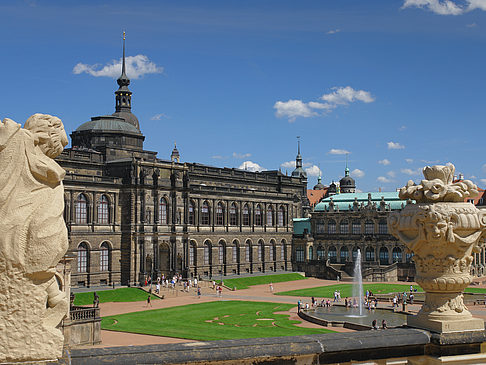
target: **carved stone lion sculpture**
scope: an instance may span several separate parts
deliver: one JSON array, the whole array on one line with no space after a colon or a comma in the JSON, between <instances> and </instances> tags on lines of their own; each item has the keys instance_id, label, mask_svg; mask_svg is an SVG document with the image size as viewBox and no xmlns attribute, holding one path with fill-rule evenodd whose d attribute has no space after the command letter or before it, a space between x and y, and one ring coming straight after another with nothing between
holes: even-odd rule
<instances>
[{"instance_id":1,"label":"carved stone lion sculpture","mask_svg":"<svg viewBox=\"0 0 486 365\"><path fill-rule=\"evenodd\" d=\"M0 124L0 302L0 362L11 361L37 361L59 358L62 354L63 336L58 326L67 313L69 302L64 293L60 291L55 274L55 266L67 251L68 245L67 231L63 217L64 201L62 180L66 172L53 159L61 153L68 142L61 119L49 115L35 114L26 121L24 128L10 119L4 119Z\"/></svg>"}]
</instances>

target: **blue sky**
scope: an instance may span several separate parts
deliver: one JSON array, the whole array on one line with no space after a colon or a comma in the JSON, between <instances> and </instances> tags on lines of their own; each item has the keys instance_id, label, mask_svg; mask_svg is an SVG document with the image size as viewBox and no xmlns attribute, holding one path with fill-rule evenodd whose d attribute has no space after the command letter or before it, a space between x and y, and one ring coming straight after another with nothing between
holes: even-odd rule
<instances>
[{"instance_id":1,"label":"blue sky","mask_svg":"<svg viewBox=\"0 0 486 365\"><path fill-rule=\"evenodd\" d=\"M486 171L483 140L486 110L486 0L442 1L438 0L252 1L7 1L0 2L0 38L2 81L1 118L9 117L22 124L35 111L60 116L69 134L90 117L113 113L118 63L121 56L121 32L126 29L127 53L129 57L133 112L139 118L147 149L158 151L160 158L168 158L176 140L183 161L230 167L246 166L291 172L297 146L296 136L301 136L301 150L309 176L309 187L314 186L319 166L325 185L344 176L345 152L360 191L394 190L410 179L420 180L420 170L424 165L452 162L460 172L484 188L486 184Z\"/></svg>"}]
</instances>

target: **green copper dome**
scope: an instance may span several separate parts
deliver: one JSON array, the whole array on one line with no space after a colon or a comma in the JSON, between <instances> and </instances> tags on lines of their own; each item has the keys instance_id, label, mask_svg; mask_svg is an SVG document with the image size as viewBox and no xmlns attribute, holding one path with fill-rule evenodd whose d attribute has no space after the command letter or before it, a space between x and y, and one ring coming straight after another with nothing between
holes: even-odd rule
<instances>
[{"instance_id":1,"label":"green copper dome","mask_svg":"<svg viewBox=\"0 0 486 365\"><path fill-rule=\"evenodd\" d=\"M101 116L97 117L93 117L90 121L84 123L75 130L78 131L84 131L88 130L99 131L107 131L126 132L140 134L140 131L132 124L126 122L124 118L117 117L113 116Z\"/></svg>"}]
</instances>

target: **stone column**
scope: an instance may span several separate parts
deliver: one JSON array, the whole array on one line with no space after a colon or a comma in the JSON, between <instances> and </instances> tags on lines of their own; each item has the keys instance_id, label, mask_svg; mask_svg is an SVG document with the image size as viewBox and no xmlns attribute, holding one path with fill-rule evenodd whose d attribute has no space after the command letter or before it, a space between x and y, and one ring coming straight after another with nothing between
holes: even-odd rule
<instances>
[{"instance_id":1,"label":"stone column","mask_svg":"<svg viewBox=\"0 0 486 365\"><path fill-rule=\"evenodd\" d=\"M407 246L413 253L417 274L416 281L426 292L424 305L416 316L409 316L407 323L411 326L441 333L484 330L484 321L473 317L463 302L463 291L472 281L470 270L474 253L480 252L478 243L486 228L486 213L464 200L478 195L477 186L468 180L453 182L455 167L450 164L446 166L425 167L423 171L425 178L418 186L411 181L399 191L400 199L409 199L409 203L399 212L390 214L388 224L390 232Z\"/></svg>"}]
</instances>

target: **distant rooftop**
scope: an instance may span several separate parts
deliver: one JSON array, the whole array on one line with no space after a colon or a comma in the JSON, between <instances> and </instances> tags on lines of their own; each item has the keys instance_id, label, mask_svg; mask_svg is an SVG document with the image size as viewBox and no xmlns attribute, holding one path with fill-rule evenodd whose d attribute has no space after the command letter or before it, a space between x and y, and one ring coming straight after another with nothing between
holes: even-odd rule
<instances>
[{"instance_id":1,"label":"distant rooftop","mask_svg":"<svg viewBox=\"0 0 486 365\"><path fill-rule=\"evenodd\" d=\"M355 199L361 207L361 203L366 206L368 202L370 194L371 203L375 203L378 208L383 198L385 202L387 210L400 210L406 203L406 201L400 199L397 192L373 192L371 193L345 193L337 194L322 200L315 206L314 211L328 211L331 201L334 203L334 210L345 211L352 210Z\"/></svg>"}]
</instances>

